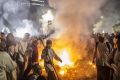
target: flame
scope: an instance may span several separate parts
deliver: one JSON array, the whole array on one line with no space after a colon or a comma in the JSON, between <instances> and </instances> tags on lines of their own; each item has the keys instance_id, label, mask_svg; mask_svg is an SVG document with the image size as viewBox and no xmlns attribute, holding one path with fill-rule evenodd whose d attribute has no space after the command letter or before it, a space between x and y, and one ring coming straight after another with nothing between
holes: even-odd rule
<instances>
[{"instance_id":1,"label":"flame","mask_svg":"<svg viewBox=\"0 0 120 80\"><path fill-rule=\"evenodd\" d=\"M52 47L55 51L57 55L61 58L63 62L62 63L54 61L55 66L54 66L57 71L59 76L62 76L60 77L64 80L67 80L63 78L67 78L69 80L70 78L69 76L73 77L72 78L76 77L75 79L79 77L84 78L82 77L86 77L86 76L91 78L95 73L96 68L95 64L92 63L90 59L84 60L84 58L82 58L82 55L84 52L83 53L81 49L80 53L79 51L77 51L78 48L74 46L73 47L71 42L68 41L70 40L64 40L58 39L60 40L56 39L58 40L53 40L53 42L54 42ZM41 65L43 65L42 61L41 63L40 61ZM80 54L81 52L82 54Z\"/></svg>"},{"instance_id":2,"label":"flame","mask_svg":"<svg viewBox=\"0 0 120 80\"><path fill-rule=\"evenodd\" d=\"M94 68L96 68L96 65L94 64L90 61L89 60L89 65L93 67Z\"/></svg>"},{"instance_id":3,"label":"flame","mask_svg":"<svg viewBox=\"0 0 120 80\"><path fill-rule=\"evenodd\" d=\"M70 59L70 55L69 54L71 53L67 53L69 52L65 49L64 48L61 52L60 57L61 58L63 62L58 64L62 67L66 66L65 65L69 66L73 66L73 63Z\"/></svg>"},{"instance_id":4,"label":"flame","mask_svg":"<svg viewBox=\"0 0 120 80\"><path fill-rule=\"evenodd\" d=\"M67 72L67 70L73 67L74 67L74 61L71 59L69 50L68 50L65 48L61 50L60 54L60 58L61 58L63 62L62 63L58 63L58 64L61 68L59 72L60 75L64 76Z\"/></svg>"},{"instance_id":5,"label":"flame","mask_svg":"<svg viewBox=\"0 0 120 80\"><path fill-rule=\"evenodd\" d=\"M63 71L62 69L59 73L62 75L66 74L65 73L64 69Z\"/></svg>"}]
</instances>

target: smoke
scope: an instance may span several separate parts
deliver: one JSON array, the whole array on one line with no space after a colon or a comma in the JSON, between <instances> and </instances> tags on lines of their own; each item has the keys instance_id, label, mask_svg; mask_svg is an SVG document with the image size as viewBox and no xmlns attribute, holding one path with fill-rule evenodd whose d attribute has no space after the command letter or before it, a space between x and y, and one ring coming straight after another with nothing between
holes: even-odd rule
<instances>
[{"instance_id":1,"label":"smoke","mask_svg":"<svg viewBox=\"0 0 120 80\"><path fill-rule=\"evenodd\" d=\"M94 29L95 29L95 32L97 32L101 33L103 31L108 33L112 33L113 31L113 26L118 23L120 22L119 20L120 18L119 12L119 8L117 8L118 4L116 4L120 2L119 0L111 0L109 1L105 4L103 8L101 8L102 12L102 14L103 18L99 20L96 24L97 24Z\"/></svg>"},{"instance_id":2,"label":"smoke","mask_svg":"<svg viewBox=\"0 0 120 80\"><path fill-rule=\"evenodd\" d=\"M38 25L34 23L36 22L29 19L30 15L30 4L29 0L0 0L0 30L7 33L11 32L19 34L20 35L18 36L23 35L25 34L20 32L22 34L16 33L20 31L16 31L20 28L24 31L21 32L26 32L31 33L30 31L31 31L31 30L28 30L29 29L31 29L32 28L32 33L32 34L36 34L38 32L36 31L38 30L34 29L33 28L34 25ZM26 25L28 21L31 26L26 26ZM27 21L26 23L23 21ZM25 28L29 28L27 29Z\"/></svg>"},{"instance_id":3,"label":"smoke","mask_svg":"<svg viewBox=\"0 0 120 80\"><path fill-rule=\"evenodd\" d=\"M86 49L88 45L91 45L87 43L90 38L91 32L92 30L92 26L95 22L97 18L99 18L102 14L102 12L100 8L106 3L106 0L77 0L49 0L50 3L56 10L57 11L56 14L55 22L56 26L60 27L60 29L61 29L63 33L60 35L62 35L61 40L66 41L66 45L71 44L73 48L71 49L75 49L79 52L76 53L82 53L80 54L84 57L86 57L87 50ZM63 36L64 34L64 38Z\"/></svg>"}]
</instances>

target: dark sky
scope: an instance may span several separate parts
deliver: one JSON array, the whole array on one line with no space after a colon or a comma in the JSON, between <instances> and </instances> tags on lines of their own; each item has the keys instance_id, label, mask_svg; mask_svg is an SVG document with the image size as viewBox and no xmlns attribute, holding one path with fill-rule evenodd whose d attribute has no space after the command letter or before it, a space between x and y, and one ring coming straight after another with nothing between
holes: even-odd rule
<instances>
[{"instance_id":1,"label":"dark sky","mask_svg":"<svg viewBox=\"0 0 120 80\"><path fill-rule=\"evenodd\" d=\"M120 0L108 0L105 5L101 8L103 12L103 13L106 17L109 13L118 13L119 15L120 11Z\"/></svg>"}]
</instances>

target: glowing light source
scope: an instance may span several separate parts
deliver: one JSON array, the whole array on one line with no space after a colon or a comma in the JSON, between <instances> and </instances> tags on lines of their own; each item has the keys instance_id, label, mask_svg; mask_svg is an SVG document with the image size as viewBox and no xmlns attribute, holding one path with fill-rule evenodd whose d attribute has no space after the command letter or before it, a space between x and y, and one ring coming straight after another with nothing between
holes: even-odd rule
<instances>
[{"instance_id":1,"label":"glowing light source","mask_svg":"<svg viewBox=\"0 0 120 80\"><path fill-rule=\"evenodd\" d=\"M89 60L89 65L93 67L94 68L96 68L96 65L94 64L90 61Z\"/></svg>"},{"instance_id":2,"label":"glowing light source","mask_svg":"<svg viewBox=\"0 0 120 80\"><path fill-rule=\"evenodd\" d=\"M96 68L96 66L94 65L91 67Z\"/></svg>"},{"instance_id":3,"label":"glowing light source","mask_svg":"<svg viewBox=\"0 0 120 80\"><path fill-rule=\"evenodd\" d=\"M68 53L66 49L65 49L61 52L60 56L63 62L59 64L61 65L59 66L66 66L64 65L72 66L73 64L73 63L70 59L69 53Z\"/></svg>"},{"instance_id":4,"label":"glowing light source","mask_svg":"<svg viewBox=\"0 0 120 80\"><path fill-rule=\"evenodd\" d=\"M59 73L62 75L66 74L65 73L64 69L63 71L62 69Z\"/></svg>"},{"instance_id":5,"label":"glowing light source","mask_svg":"<svg viewBox=\"0 0 120 80\"><path fill-rule=\"evenodd\" d=\"M102 33L104 34L105 32L103 29Z\"/></svg>"},{"instance_id":6,"label":"glowing light source","mask_svg":"<svg viewBox=\"0 0 120 80\"><path fill-rule=\"evenodd\" d=\"M93 64L90 60L89 63L89 65L92 65Z\"/></svg>"}]
</instances>

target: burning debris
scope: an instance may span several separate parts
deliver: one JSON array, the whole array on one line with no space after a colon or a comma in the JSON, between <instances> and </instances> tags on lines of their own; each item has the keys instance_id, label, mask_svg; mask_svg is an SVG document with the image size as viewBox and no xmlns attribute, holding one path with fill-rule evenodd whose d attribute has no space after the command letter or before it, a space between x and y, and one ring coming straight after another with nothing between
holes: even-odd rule
<instances>
[{"instance_id":1,"label":"burning debris","mask_svg":"<svg viewBox=\"0 0 120 80\"><path fill-rule=\"evenodd\" d=\"M44 65L42 60L41 59L41 55L43 47L40 46L48 39L48 38L53 40L53 47L55 51L63 61L62 63L56 62L54 62L55 66L55 69L58 70L58 75L64 80L95 80L96 78L96 66L91 62L93 53L93 49L95 45L95 41L91 41L92 39L91 35L93 30L95 34L96 33L104 33L108 32L108 31L112 33L112 26L119 20L119 16L116 10L114 16L113 13L106 15L107 13L105 14L104 10L102 11L103 6L105 6L108 0L92 0L94 1L86 0L68 0L70 1L64 0L58 0L60 1L54 0L49 0L51 7L48 5L48 1L46 0L38 1L40 0L20 0L22 1L16 0L1 0L0 3L0 23L1 27L0 28L3 32L8 31L5 33L13 32L17 38L18 37L23 38L23 37L25 33L30 33L33 37L34 35L39 38L40 38L38 47L40 64L42 66ZM56 14L54 14L51 8L52 6L55 10L56 8ZM112 10L104 9L106 10L110 13L110 11L114 12L114 11L115 6ZM113 5L111 4L107 6L113 7ZM43 71L45 72L45 70L43 67Z\"/></svg>"}]
</instances>

